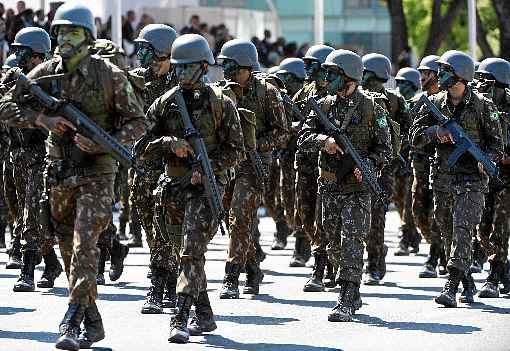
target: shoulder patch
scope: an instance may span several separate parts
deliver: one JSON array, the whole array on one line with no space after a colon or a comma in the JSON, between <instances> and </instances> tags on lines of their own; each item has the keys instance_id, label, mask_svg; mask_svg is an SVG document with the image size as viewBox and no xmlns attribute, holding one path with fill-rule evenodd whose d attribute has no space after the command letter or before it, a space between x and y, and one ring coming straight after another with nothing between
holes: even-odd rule
<instances>
[{"instance_id":1,"label":"shoulder patch","mask_svg":"<svg viewBox=\"0 0 510 351\"><path fill-rule=\"evenodd\" d=\"M492 121L497 121L499 118L499 112L497 111L492 111L489 116Z\"/></svg>"},{"instance_id":2,"label":"shoulder patch","mask_svg":"<svg viewBox=\"0 0 510 351\"><path fill-rule=\"evenodd\" d=\"M389 125L388 124L386 116L382 115L376 118L376 122L380 129L381 128L385 128Z\"/></svg>"}]
</instances>

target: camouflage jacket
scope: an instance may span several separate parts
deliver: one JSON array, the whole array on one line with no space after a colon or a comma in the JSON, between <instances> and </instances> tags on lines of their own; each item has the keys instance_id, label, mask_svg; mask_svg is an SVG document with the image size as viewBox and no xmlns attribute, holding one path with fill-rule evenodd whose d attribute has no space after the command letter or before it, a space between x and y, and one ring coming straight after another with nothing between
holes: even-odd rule
<instances>
[{"instance_id":1,"label":"camouflage jacket","mask_svg":"<svg viewBox=\"0 0 510 351\"><path fill-rule=\"evenodd\" d=\"M455 165L450 171L447 161L456 146L448 143L439 143L435 134L429 127L437 125L437 120L429 113L424 105L418 113L410 133L413 147L422 147L428 144L434 145L435 151L435 157L431 169L431 181L433 188L439 191L463 191L467 188L474 189L484 189L488 180L484 174L480 174L476 160L467 153L461 156ZM473 141L495 161L499 160L503 154L503 142L498 112L495 106L491 101L467 87L463 100L457 107L453 106L447 97L448 92L444 91L431 95L430 99L446 117L455 119Z\"/></svg>"},{"instance_id":2,"label":"camouflage jacket","mask_svg":"<svg viewBox=\"0 0 510 351\"><path fill-rule=\"evenodd\" d=\"M332 99L328 114L331 121L341 129L345 130L352 143L362 158L366 159L373 171L380 169L390 160L392 150L386 110L376 103L373 98L369 96L358 88L352 95L345 99L334 96L324 99L319 102L323 109L326 99ZM298 146L300 151L320 153L319 165L320 169L320 178L330 180L340 166L344 165L338 155L329 155L324 150L325 141L329 138L319 120L311 114L298 136ZM330 190L343 193L360 192L368 192L368 187L364 182L359 183L352 173L340 180L336 180L335 187Z\"/></svg>"},{"instance_id":3,"label":"camouflage jacket","mask_svg":"<svg viewBox=\"0 0 510 351\"><path fill-rule=\"evenodd\" d=\"M184 91L183 93L192 122L204 140L213 169L219 181L225 184L227 170L236 166L244 154L243 137L239 116L232 100L226 95L221 95L222 113L218 114L213 113L209 94L216 94L215 90L207 84L201 88L198 100L192 91ZM191 174L193 165L192 160L185 158L178 158L174 152L176 146L185 136L184 126L176 103L169 99L169 92L158 98L151 106L146 115L149 125L148 133L155 137L167 137L162 140L161 155L148 155L152 157L162 157L165 161L165 172L168 177L172 178L185 176Z\"/></svg>"},{"instance_id":4,"label":"camouflage jacket","mask_svg":"<svg viewBox=\"0 0 510 351\"><path fill-rule=\"evenodd\" d=\"M41 88L50 94L70 102L105 130L114 136L121 144L130 145L145 132L145 126L142 108L133 94L133 89L122 70L95 55L88 55L79 62L75 71L71 73L66 72L62 59L58 56L39 65L27 75L30 79L34 79L57 74L64 74L52 78L48 77L39 81ZM61 168L65 171L63 176L79 175L86 176L115 173L117 169L116 161L109 154L103 153L92 154L81 151L75 144L71 134L65 133L62 137L51 132L48 139L48 156L50 160L61 160ZM44 109L32 99L26 101L25 97L15 93L14 87L0 100L0 120L11 126L23 128L35 128L35 122L39 112ZM52 111L43 111L52 116Z\"/></svg>"}]
</instances>

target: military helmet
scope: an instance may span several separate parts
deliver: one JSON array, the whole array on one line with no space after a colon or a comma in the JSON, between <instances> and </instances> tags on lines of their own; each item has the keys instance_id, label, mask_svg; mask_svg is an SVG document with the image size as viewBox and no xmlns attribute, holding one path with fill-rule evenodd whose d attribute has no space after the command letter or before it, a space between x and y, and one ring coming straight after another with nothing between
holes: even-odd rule
<instances>
[{"instance_id":1,"label":"military helmet","mask_svg":"<svg viewBox=\"0 0 510 351\"><path fill-rule=\"evenodd\" d=\"M239 66L246 67L250 67L256 71L260 70L260 66L258 60L258 54L255 46L252 42L245 40L237 39L233 39L228 41L222 46L220 54L218 55L218 59L230 59L235 61Z\"/></svg>"},{"instance_id":2,"label":"military helmet","mask_svg":"<svg viewBox=\"0 0 510 351\"><path fill-rule=\"evenodd\" d=\"M508 61L501 58L487 58L480 63L479 67L476 72L478 73L491 74L497 82L502 83L500 84L510 85L510 64Z\"/></svg>"},{"instance_id":3,"label":"military helmet","mask_svg":"<svg viewBox=\"0 0 510 351\"><path fill-rule=\"evenodd\" d=\"M6 59L3 64L2 69L9 69L17 66L16 59L16 55L14 54L10 54Z\"/></svg>"},{"instance_id":4,"label":"military helmet","mask_svg":"<svg viewBox=\"0 0 510 351\"><path fill-rule=\"evenodd\" d=\"M27 27L20 30L16 35L14 41L11 45L13 47L27 47L31 49L34 53L46 54L51 51L51 43L50 38L46 31L41 28L35 27Z\"/></svg>"},{"instance_id":5,"label":"military helmet","mask_svg":"<svg viewBox=\"0 0 510 351\"><path fill-rule=\"evenodd\" d=\"M306 74L304 62L302 59L296 58L287 58L280 62L280 64L278 70L276 73L281 74L289 73L294 75L299 79L303 79L303 81L306 77Z\"/></svg>"},{"instance_id":6,"label":"military helmet","mask_svg":"<svg viewBox=\"0 0 510 351\"><path fill-rule=\"evenodd\" d=\"M437 73L439 68L437 61L440 57L436 55L428 55L422 59L418 68L416 69L421 70L428 70L433 71Z\"/></svg>"},{"instance_id":7,"label":"military helmet","mask_svg":"<svg viewBox=\"0 0 510 351\"><path fill-rule=\"evenodd\" d=\"M468 82L473 80L475 68L473 59L468 55L460 51L454 50L449 50L443 54L437 62L444 65L451 67L454 71L455 75Z\"/></svg>"},{"instance_id":8,"label":"military helmet","mask_svg":"<svg viewBox=\"0 0 510 351\"><path fill-rule=\"evenodd\" d=\"M384 55L377 53L370 53L363 56L362 60L364 68L367 71L373 72L377 78L385 81L389 79L391 75L391 71L392 67L390 60Z\"/></svg>"},{"instance_id":9,"label":"military helmet","mask_svg":"<svg viewBox=\"0 0 510 351\"><path fill-rule=\"evenodd\" d=\"M215 63L213 54L205 38L197 34L186 34L179 37L173 42L171 52L171 64L186 64L202 62L204 61L211 65Z\"/></svg>"},{"instance_id":10,"label":"military helmet","mask_svg":"<svg viewBox=\"0 0 510 351\"><path fill-rule=\"evenodd\" d=\"M57 28L61 25L68 25L81 27L87 30L95 40L97 37L97 29L95 24L94 17L90 9L84 5L76 2L69 1L61 5L56 11L51 25L50 32L52 36L56 37Z\"/></svg>"},{"instance_id":11,"label":"military helmet","mask_svg":"<svg viewBox=\"0 0 510 351\"><path fill-rule=\"evenodd\" d=\"M267 72L267 74L274 74L279 70L279 66L273 66L269 68Z\"/></svg>"},{"instance_id":12,"label":"military helmet","mask_svg":"<svg viewBox=\"0 0 510 351\"><path fill-rule=\"evenodd\" d=\"M325 62L327 56L335 49L331 47L326 45L318 44L320 45L314 45L309 48L303 58L303 60L310 60L317 61L321 64Z\"/></svg>"},{"instance_id":13,"label":"military helmet","mask_svg":"<svg viewBox=\"0 0 510 351\"><path fill-rule=\"evenodd\" d=\"M421 82L420 80L421 76L418 70L413 68L407 67L400 69L395 77L395 80L400 81L407 81L411 83L415 88L417 90L421 89Z\"/></svg>"},{"instance_id":14,"label":"military helmet","mask_svg":"<svg viewBox=\"0 0 510 351\"><path fill-rule=\"evenodd\" d=\"M478 70L479 67L481 62L476 60L474 62L475 71Z\"/></svg>"},{"instance_id":15,"label":"military helmet","mask_svg":"<svg viewBox=\"0 0 510 351\"><path fill-rule=\"evenodd\" d=\"M149 24L142 29L139 34L138 38L135 39L135 42L142 42L150 44L154 50L157 56L169 56L171 52L172 45L177 37L177 32L171 27L167 25L163 24Z\"/></svg>"},{"instance_id":16,"label":"military helmet","mask_svg":"<svg viewBox=\"0 0 510 351\"><path fill-rule=\"evenodd\" d=\"M323 65L325 68L335 66L343 70L345 75L350 78L359 82L362 78L363 72L363 65L361 57L352 51L341 49L332 51L327 57Z\"/></svg>"}]
</instances>

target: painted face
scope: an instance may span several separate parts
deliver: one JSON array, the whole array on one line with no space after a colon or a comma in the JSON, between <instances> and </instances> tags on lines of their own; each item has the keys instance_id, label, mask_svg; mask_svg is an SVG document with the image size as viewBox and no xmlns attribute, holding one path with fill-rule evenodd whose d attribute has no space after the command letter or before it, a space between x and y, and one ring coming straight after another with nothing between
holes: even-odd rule
<instances>
[{"instance_id":1,"label":"painted face","mask_svg":"<svg viewBox=\"0 0 510 351\"><path fill-rule=\"evenodd\" d=\"M416 91L412 83L408 81L397 80L397 86L398 90L403 97L407 100L408 100L414 96Z\"/></svg>"},{"instance_id":2,"label":"painted face","mask_svg":"<svg viewBox=\"0 0 510 351\"><path fill-rule=\"evenodd\" d=\"M302 88L304 81L296 77L294 74L290 73L277 73L277 76L284 82L285 86L290 94L292 95Z\"/></svg>"},{"instance_id":3,"label":"painted face","mask_svg":"<svg viewBox=\"0 0 510 351\"><path fill-rule=\"evenodd\" d=\"M334 69L328 69L327 72L326 76L326 80L329 84L327 89L330 94L335 94L339 91L343 89L345 86L345 81L341 74L338 70Z\"/></svg>"},{"instance_id":4,"label":"painted face","mask_svg":"<svg viewBox=\"0 0 510 351\"><path fill-rule=\"evenodd\" d=\"M235 78L241 67L234 60L228 59L224 59L222 63L221 64L222 66L225 79L230 80L235 80Z\"/></svg>"},{"instance_id":5,"label":"painted face","mask_svg":"<svg viewBox=\"0 0 510 351\"><path fill-rule=\"evenodd\" d=\"M137 42L136 45L136 53L137 57L140 62L140 63L143 68L148 68L153 62L155 58L155 55L154 50L150 44L142 42Z\"/></svg>"},{"instance_id":6,"label":"painted face","mask_svg":"<svg viewBox=\"0 0 510 351\"><path fill-rule=\"evenodd\" d=\"M361 83L362 87L367 88L368 88L377 82L377 78L374 72L365 70L363 73L363 75Z\"/></svg>"},{"instance_id":7,"label":"painted face","mask_svg":"<svg viewBox=\"0 0 510 351\"><path fill-rule=\"evenodd\" d=\"M74 56L81 48L81 47L87 43L87 36L86 31L84 28L73 26L63 25L58 27L57 40L60 55L64 58L70 58Z\"/></svg>"},{"instance_id":8,"label":"painted face","mask_svg":"<svg viewBox=\"0 0 510 351\"><path fill-rule=\"evenodd\" d=\"M23 69L27 67L29 64L33 53L31 48L23 46L17 46L14 48L14 52L16 56L16 60L17 66Z\"/></svg>"},{"instance_id":9,"label":"painted face","mask_svg":"<svg viewBox=\"0 0 510 351\"><path fill-rule=\"evenodd\" d=\"M437 77L437 73L436 75L435 71L429 70L420 70L421 79L420 79L423 90L426 91L434 84L435 84Z\"/></svg>"},{"instance_id":10,"label":"painted face","mask_svg":"<svg viewBox=\"0 0 510 351\"><path fill-rule=\"evenodd\" d=\"M189 64L180 64L175 66L175 73L180 86L186 89L192 89L196 84L200 82L205 72L203 71L201 63L193 63Z\"/></svg>"},{"instance_id":11,"label":"painted face","mask_svg":"<svg viewBox=\"0 0 510 351\"><path fill-rule=\"evenodd\" d=\"M451 67L445 65L441 65L439 69L438 78L438 80L439 86L441 90L446 90L450 88L457 83L457 79Z\"/></svg>"}]
</instances>

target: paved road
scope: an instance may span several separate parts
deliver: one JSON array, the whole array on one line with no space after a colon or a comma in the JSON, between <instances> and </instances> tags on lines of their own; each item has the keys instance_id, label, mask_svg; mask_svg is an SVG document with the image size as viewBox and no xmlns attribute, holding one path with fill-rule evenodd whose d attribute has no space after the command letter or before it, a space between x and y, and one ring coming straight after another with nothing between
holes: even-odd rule
<instances>
[{"instance_id":1,"label":"paved road","mask_svg":"<svg viewBox=\"0 0 510 351\"><path fill-rule=\"evenodd\" d=\"M396 232L398 225L396 212L390 212L386 244L390 246L388 270L384 286L370 287L362 286L363 306L352 323L329 323L326 316L336 300L337 291L318 293L304 293L301 288L309 274L310 268L288 268L288 262L292 253L290 244L285 251L271 252L269 248L275 227L271 220L263 218L261 222L262 242L268 256L262 265L266 275L259 295L253 298L245 296L236 301L218 300L218 290L221 286L227 243L226 238L217 236L209 247L207 266L210 294L219 327L213 334L202 337L193 337L188 345L171 345L167 343L170 315L141 315L139 311L144 299L148 282L146 278L148 255L147 248L133 250L128 257L125 273L118 283L100 287L98 304L105 323L107 338L96 345L95 351L106 350L124 351L139 350L262 350L286 351L379 350L460 350L464 351L477 350L510 351L510 298L486 299L470 307L447 309L439 307L432 300L444 284L444 278L422 279L416 278L428 248L423 244L419 256L397 257L393 255L397 241ZM18 272L4 269L6 257L3 250L0 254L0 351L35 350L53 350L53 344L58 334L58 324L66 309L66 281L63 275L57 280L55 289L40 289L33 293L13 293L11 289ZM475 276L479 288L486 272Z\"/></svg>"}]
</instances>

